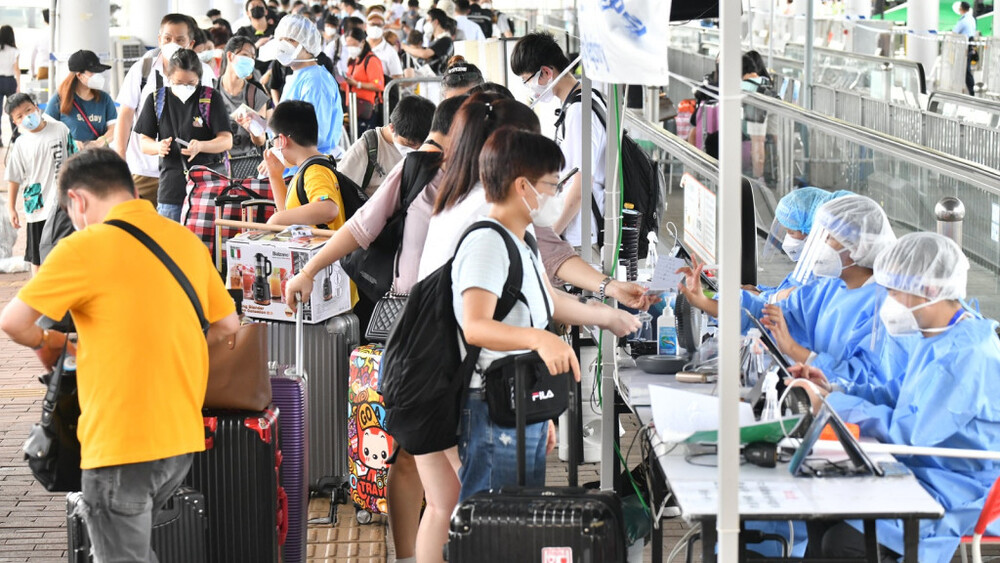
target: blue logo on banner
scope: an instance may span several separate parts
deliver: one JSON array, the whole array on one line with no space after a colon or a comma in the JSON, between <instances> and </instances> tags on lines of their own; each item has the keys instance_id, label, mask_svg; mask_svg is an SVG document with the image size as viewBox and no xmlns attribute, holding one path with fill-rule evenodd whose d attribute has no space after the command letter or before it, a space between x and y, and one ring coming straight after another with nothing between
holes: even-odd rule
<instances>
[{"instance_id":1,"label":"blue logo on banner","mask_svg":"<svg viewBox=\"0 0 1000 563\"><path fill-rule=\"evenodd\" d=\"M600 6L602 10L613 10L624 18L627 24L627 27L631 33L637 37L641 37L647 33L647 29L644 23L637 17L627 12L624 6L624 0L600 0Z\"/></svg>"}]
</instances>

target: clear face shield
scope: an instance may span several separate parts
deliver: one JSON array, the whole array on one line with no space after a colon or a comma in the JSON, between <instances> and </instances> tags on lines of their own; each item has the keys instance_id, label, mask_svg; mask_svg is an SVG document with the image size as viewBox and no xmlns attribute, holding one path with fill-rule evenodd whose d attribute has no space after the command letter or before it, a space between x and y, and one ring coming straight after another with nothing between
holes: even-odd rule
<instances>
[{"instance_id":1,"label":"clear face shield","mask_svg":"<svg viewBox=\"0 0 1000 563\"><path fill-rule=\"evenodd\" d=\"M789 229L776 219L773 221L763 245L763 249L761 255L763 264L781 264L789 260L797 262L801 255L806 241L806 235L802 232Z\"/></svg>"},{"instance_id":2,"label":"clear face shield","mask_svg":"<svg viewBox=\"0 0 1000 563\"><path fill-rule=\"evenodd\" d=\"M852 263L849 254L849 249L843 246L827 228L814 226L803 246L800 257L792 274L793 278L800 286L818 278L832 278L839 277L843 269Z\"/></svg>"}]
</instances>

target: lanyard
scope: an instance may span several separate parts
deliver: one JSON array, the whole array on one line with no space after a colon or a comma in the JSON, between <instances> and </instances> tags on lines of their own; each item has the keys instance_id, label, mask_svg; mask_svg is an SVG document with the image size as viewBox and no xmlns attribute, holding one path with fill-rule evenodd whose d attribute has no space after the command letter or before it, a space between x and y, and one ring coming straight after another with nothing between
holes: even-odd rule
<instances>
[{"instance_id":1,"label":"lanyard","mask_svg":"<svg viewBox=\"0 0 1000 563\"><path fill-rule=\"evenodd\" d=\"M949 322L947 326L949 327L955 324L961 320L965 316L966 312L963 308L960 308L954 315Z\"/></svg>"}]
</instances>

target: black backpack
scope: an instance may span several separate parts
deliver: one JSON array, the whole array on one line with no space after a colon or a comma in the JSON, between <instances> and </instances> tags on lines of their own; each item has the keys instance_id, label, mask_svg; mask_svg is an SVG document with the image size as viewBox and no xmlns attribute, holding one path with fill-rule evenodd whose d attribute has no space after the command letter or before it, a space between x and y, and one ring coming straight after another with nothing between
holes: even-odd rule
<instances>
[{"instance_id":1,"label":"black backpack","mask_svg":"<svg viewBox=\"0 0 1000 563\"><path fill-rule=\"evenodd\" d=\"M480 349L466 345L455 317L452 299L452 259L413 286L404 309L388 338L382 360L380 389L386 409L384 427L408 453L416 455L441 451L456 445L459 428L459 418L470 379L480 354ZM502 296L499 300L492 319L502 321L510 312L518 300L525 300L521 291L523 271L520 255L514 241L504 228L492 221L482 221L472 224L459 241L458 249L468 234L478 229L489 228L501 234L511 261ZM524 238L535 253L537 248L529 233ZM467 351L463 359L460 339Z\"/></svg>"},{"instance_id":2,"label":"black backpack","mask_svg":"<svg viewBox=\"0 0 1000 563\"><path fill-rule=\"evenodd\" d=\"M626 132L623 132L621 145L623 173L622 199L625 204L641 214L640 230L638 243L639 251L639 258L644 258L648 251L647 233L651 232L658 233L660 180L657 166ZM563 126L568 106L577 103L582 103L582 93L578 86L571 93L568 99L563 105L555 125L558 132ZM607 129L606 105L599 92L594 92L592 103L593 110L602 126ZM596 224L598 244L604 246L604 221L596 200L592 195L591 205Z\"/></svg>"},{"instance_id":3,"label":"black backpack","mask_svg":"<svg viewBox=\"0 0 1000 563\"><path fill-rule=\"evenodd\" d=\"M361 136L365 144L367 159L366 169L364 174L362 183L360 185L361 189L367 193L367 187L376 171L384 177L387 173L382 166L378 164L378 132L374 129L370 129Z\"/></svg>"},{"instance_id":4,"label":"black backpack","mask_svg":"<svg viewBox=\"0 0 1000 563\"><path fill-rule=\"evenodd\" d=\"M443 156L440 152L417 152L409 153L404 159L400 187L400 207L388 220L383 229L367 249L357 249L340 260L341 266L354 282L361 293L376 302L390 290L398 268L397 257L399 249L402 243L406 218L410 206L434 177L441 165Z\"/></svg>"},{"instance_id":5,"label":"black backpack","mask_svg":"<svg viewBox=\"0 0 1000 563\"><path fill-rule=\"evenodd\" d=\"M305 172L308 167L314 165L322 165L332 171L336 177L344 206L343 212L345 221L351 217L362 206L366 203L368 198L362 189L348 177L337 170L335 159L327 155L318 155L308 159L300 166L295 185L296 194L301 205L309 203L308 197L305 188ZM321 229L326 229L327 225L315 225Z\"/></svg>"}]
</instances>

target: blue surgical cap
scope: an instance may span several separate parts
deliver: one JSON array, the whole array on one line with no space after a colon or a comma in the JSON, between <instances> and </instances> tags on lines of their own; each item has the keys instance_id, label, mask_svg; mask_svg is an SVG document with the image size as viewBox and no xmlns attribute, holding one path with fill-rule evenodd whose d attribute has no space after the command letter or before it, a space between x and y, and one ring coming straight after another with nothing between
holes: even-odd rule
<instances>
[{"instance_id":1,"label":"blue surgical cap","mask_svg":"<svg viewBox=\"0 0 1000 563\"><path fill-rule=\"evenodd\" d=\"M775 210L775 218L781 225L790 230L800 231L807 234L811 231L814 215L817 209L829 201L843 196L852 195L850 191L843 190L832 192L816 187L809 186L796 189L780 199Z\"/></svg>"}]
</instances>

